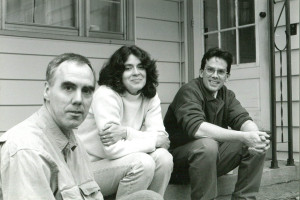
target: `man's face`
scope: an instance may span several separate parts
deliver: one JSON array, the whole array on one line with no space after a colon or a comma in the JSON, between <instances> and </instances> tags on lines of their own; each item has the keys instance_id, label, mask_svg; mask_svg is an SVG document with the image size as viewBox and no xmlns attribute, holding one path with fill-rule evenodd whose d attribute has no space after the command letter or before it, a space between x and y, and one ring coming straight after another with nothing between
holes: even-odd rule
<instances>
[{"instance_id":1,"label":"man's face","mask_svg":"<svg viewBox=\"0 0 300 200\"><path fill-rule=\"evenodd\" d=\"M46 101L46 105L54 120L61 129L67 131L77 127L82 123L85 118L87 114L92 101L92 97L95 86L94 85L94 76L92 71L87 64L79 64L76 62L70 61L66 61L60 64L60 65L54 73L54 76L51 84L47 82L45 86L44 97Z\"/></svg>"},{"instance_id":2,"label":"man's face","mask_svg":"<svg viewBox=\"0 0 300 200\"><path fill-rule=\"evenodd\" d=\"M145 86L146 82L146 69L141 65L141 61L135 56L132 54L130 54L126 62L124 63L125 67L125 71L123 72L122 79L124 85L129 93L135 95Z\"/></svg>"},{"instance_id":3,"label":"man's face","mask_svg":"<svg viewBox=\"0 0 300 200\"><path fill-rule=\"evenodd\" d=\"M213 57L206 61L206 64L204 70L200 70L200 76L201 78L202 76L204 85L213 95L222 87L229 77L229 74L227 74L227 64L225 60L221 58L215 57Z\"/></svg>"}]
</instances>

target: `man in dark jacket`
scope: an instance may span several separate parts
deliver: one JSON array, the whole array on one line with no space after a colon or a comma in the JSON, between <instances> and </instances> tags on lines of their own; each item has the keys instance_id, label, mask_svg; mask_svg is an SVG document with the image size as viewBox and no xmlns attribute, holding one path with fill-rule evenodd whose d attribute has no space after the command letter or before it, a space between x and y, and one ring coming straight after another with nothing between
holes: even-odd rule
<instances>
[{"instance_id":1,"label":"man in dark jacket","mask_svg":"<svg viewBox=\"0 0 300 200\"><path fill-rule=\"evenodd\" d=\"M164 120L165 126L170 138L171 144L170 150L173 156L174 160L173 180L190 180L191 186L191 199L214 199L217 195L217 177L225 174L239 166L238 179L231 199L255 199L255 195L259 190L265 156L265 152L269 147L268 135L264 132L260 131L247 112L236 98L234 93L226 88L223 84L229 79L232 60L232 55L228 52L215 48L209 50L202 58L200 73L200 77L193 80L183 86L178 92L169 107Z\"/></svg>"}]
</instances>

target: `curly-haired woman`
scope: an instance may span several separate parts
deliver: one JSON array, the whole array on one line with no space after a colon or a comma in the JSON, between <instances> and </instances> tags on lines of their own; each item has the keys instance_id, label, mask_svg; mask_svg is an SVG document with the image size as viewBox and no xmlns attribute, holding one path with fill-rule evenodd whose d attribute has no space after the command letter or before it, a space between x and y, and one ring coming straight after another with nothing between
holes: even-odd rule
<instances>
[{"instance_id":1,"label":"curly-haired woman","mask_svg":"<svg viewBox=\"0 0 300 200\"><path fill-rule=\"evenodd\" d=\"M151 59L148 53L138 47L134 46L124 46L119 49L113 54L100 72L98 84L100 85L94 95L92 104L88 115L86 119L78 129L78 135L83 142L89 154L95 178L105 196L116 193L117 198L127 195L136 191L147 189L155 191L163 196L169 181L173 166L173 162L171 154L167 151L170 143L163 122L161 113L160 100L157 94L156 89L158 83L157 78L158 78L155 61Z\"/></svg>"}]
</instances>

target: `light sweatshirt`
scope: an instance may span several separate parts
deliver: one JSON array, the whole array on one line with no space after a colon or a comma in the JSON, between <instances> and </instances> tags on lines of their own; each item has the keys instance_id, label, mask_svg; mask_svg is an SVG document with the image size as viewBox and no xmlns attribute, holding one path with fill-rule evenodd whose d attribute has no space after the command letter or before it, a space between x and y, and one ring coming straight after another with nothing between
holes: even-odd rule
<instances>
[{"instance_id":1,"label":"light sweatshirt","mask_svg":"<svg viewBox=\"0 0 300 200\"><path fill-rule=\"evenodd\" d=\"M132 95L127 92L123 94L119 94L107 86L100 86L94 94L92 104L86 119L79 127L77 133L79 137L82 141L89 155L91 161L95 161L103 159L114 159L119 158L134 152L143 152L147 153L152 152L156 149L156 145L157 135L169 135L166 133L161 114L160 100L157 94L151 99L145 97L141 94L137 95ZM102 131L107 124L120 125L127 128L127 138L123 139L112 145L108 146L104 146L100 140L100 136L103 132Z\"/></svg>"}]
</instances>

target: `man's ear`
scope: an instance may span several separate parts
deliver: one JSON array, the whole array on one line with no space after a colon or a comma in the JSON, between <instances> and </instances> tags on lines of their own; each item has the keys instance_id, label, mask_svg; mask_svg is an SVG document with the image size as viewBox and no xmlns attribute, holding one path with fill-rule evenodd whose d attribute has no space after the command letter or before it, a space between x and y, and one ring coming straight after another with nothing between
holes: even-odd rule
<instances>
[{"instance_id":1,"label":"man's ear","mask_svg":"<svg viewBox=\"0 0 300 200\"><path fill-rule=\"evenodd\" d=\"M50 86L50 85L46 80L45 84L44 91L43 97L44 95L44 100L50 101L49 100Z\"/></svg>"},{"instance_id":2,"label":"man's ear","mask_svg":"<svg viewBox=\"0 0 300 200\"><path fill-rule=\"evenodd\" d=\"M202 69L200 69L199 74L199 75L202 79L203 77L204 70Z\"/></svg>"}]
</instances>

